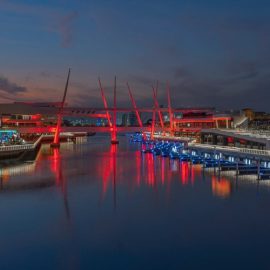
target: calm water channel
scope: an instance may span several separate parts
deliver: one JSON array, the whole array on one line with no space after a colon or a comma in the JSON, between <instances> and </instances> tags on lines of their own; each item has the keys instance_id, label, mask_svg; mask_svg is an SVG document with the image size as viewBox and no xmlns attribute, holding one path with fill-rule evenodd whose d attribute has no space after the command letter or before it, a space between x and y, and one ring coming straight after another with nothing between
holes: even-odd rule
<instances>
[{"instance_id":1,"label":"calm water channel","mask_svg":"<svg viewBox=\"0 0 270 270\"><path fill-rule=\"evenodd\" d=\"M212 171L203 171L200 165L189 166L186 162L180 165L179 161L171 161L167 158L154 157L150 154L141 154L139 144L129 144L126 137L121 138L119 146L110 146L108 137L95 136L88 139L88 143L76 144L62 144L60 151L51 149L46 145L42 146L35 163L26 163L1 169L0 212L0 269L161 269L270 269L270 185L265 182L258 183L246 177L236 180L233 174L219 176Z\"/></svg>"}]
</instances>

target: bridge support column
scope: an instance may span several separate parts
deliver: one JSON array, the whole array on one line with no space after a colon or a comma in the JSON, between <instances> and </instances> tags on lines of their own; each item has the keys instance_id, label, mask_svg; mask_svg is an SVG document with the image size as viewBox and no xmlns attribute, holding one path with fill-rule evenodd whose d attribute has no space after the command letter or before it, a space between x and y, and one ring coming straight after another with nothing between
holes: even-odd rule
<instances>
[{"instance_id":1,"label":"bridge support column","mask_svg":"<svg viewBox=\"0 0 270 270\"><path fill-rule=\"evenodd\" d=\"M164 124L161 111L160 112L160 108L157 100L157 95L158 83L155 90L154 86L153 88L152 86L153 92L153 96L155 107L156 109L157 107L157 110L158 114L161 127L162 131L162 135L164 135L165 134L164 129Z\"/></svg>"},{"instance_id":2,"label":"bridge support column","mask_svg":"<svg viewBox=\"0 0 270 270\"><path fill-rule=\"evenodd\" d=\"M117 139L116 131L113 130L111 134L111 144L119 144L119 141Z\"/></svg>"},{"instance_id":3,"label":"bridge support column","mask_svg":"<svg viewBox=\"0 0 270 270\"><path fill-rule=\"evenodd\" d=\"M239 164L240 158L238 157L236 157L236 178L238 178L239 172Z\"/></svg>"},{"instance_id":4,"label":"bridge support column","mask_svg":"<svg viewBox=\"0 0 270 270\"><path fill-rule=\"evenodd\" d=\"M111 144L119 144L119 141L117 139L117 132L116 128L117 130L116 123L116 78L115 76L114 87L114 100L113 117L113 123L111 137Z\"/></svg>"},{"instance_id":5,"label":"bridge support column","mask_svg":"<svg viewBox=\"0 0 270 270\"><path fill-rule=\"evenodd\" d=\"M50 146L53 148L59 148L60 146L60 130L62 121L62 117L59 113L57 121L57 125L54 138L53 143L52 142Z\"/></svg>"}]
</instances>

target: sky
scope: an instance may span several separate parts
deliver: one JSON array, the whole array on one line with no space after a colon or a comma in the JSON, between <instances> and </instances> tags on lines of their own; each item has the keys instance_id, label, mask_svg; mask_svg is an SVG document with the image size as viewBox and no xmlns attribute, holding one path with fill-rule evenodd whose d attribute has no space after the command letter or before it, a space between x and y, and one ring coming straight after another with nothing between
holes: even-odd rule
<instances>
[{"instance_id":1,"label":"sky","mask_svg":"<svg viewBox=\"0 0 270 270\"><path fill-rule=\"evenodd\" d=\"M0 103L19 101L33 101L40 102L61 100L69 67L71 75L67 98L68 104L76 106L99 107L103 106L98 84L100 76L109 104L112 104L112 97L114 77L117 76L117 103L119 107L131 107L126 82L130 83L137 106L153 106L152 87L158 84L158 93L159 103L166 106L166 84L170 85L173 107L182 107L209 106L221 109L238 109L247 107L270 112L269 104L270 94L270 1L258 0L165 0L8 0L0 0Z\"/></svg>"}]
</instances>

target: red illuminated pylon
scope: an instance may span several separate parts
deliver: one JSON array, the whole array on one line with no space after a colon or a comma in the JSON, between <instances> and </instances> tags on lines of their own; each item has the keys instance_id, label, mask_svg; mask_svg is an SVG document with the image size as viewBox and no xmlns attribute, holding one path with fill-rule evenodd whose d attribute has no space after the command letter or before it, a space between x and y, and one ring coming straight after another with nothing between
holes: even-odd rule
<instances>
[{"instance_id":1,"label":"red illuminated pylon","mask_svg":"<svg viewBox=\"0 0 270 270\"><path fill-rule=\"evenodd\" d=\"M143 127L142 121L140 116L139 113L138 109L137 108L136 103L133 97L129 84L127 82L127 86L129 91L130 98L133 106L133 108L136 114L137 120L140 127Z\"/></svg>"},{"instance_id":2,"label":"red illuminated pylon","mask_svg":"<svg viewBox=\"0 0 270 270\"><path fill-rule=\"evenodd\" d=\"M151 135L151 140L152 140L154 139L155 125L156 109L155 102L154 103L153 114L152 118L152 122ZM155 96L155 91L153 91L153 99L155 99L154 94Z\"/></svg>"},{"instance_id":3,"label":"red illuminated pylon","mask_svg":"<svg viewBox=\"0 0 270 270\"><path fill-rule=\"evenodd\" d=\"M173 135L173 115L171 106L171 102L170 91L169 83L167 81L167 90L168 106L169 117L170 125L170 135Z\"/></svg>"},{"instance_id":4,"label":"red illuminated pylon","mask_svg":"<svg viewBox=\"0 0 270 270\"><path fill-rule=\"evenodd\" d=\"M158 103L157 96L158 83L157 82L156 91L153 86L153 96L156 109L157 107L160 122L162 129L163 131L164 129L164 124L162 116L162 114L159 108L160 108Z\"/></svg>"},{"instance_id":5,"label":"red illuminated pylon","mask_svg":"<svg viewBox=\"0 0 270 270\"><path fill-rule=\"evenodd\" d=\"M70 74L70 69L69 67L68 75L66 83L63 97L62 101L60 105L59 111L57 117L57 124L55 133L53 143L52 142L51 147L60 147L59 139L61 126L62 121L63 111L64 106L67 93L68 86L69 82Z\"/></svg>"},{"instance_id":6,"label":"red illuminated pylon","mask_svg":"<svg viewBox=\"0 0 270 270\"><path fill-rule=\"evenodd\" d=\"M115 76L114 85L114 100L113 117L113 123L111 137L111 143L113 144L117 144L120 142L117 139L117 135L116 118L116 78Z\"/></svg>"},{"instance_id":7,"label":"red illuminated pylon","mask_svg":"<svg viewBox=\"0 0 270 270\"><path fill-rule=\"evenodd\" d=\"M102 98L104 106L104 107L106 110L106 114L108 123L111 128L112 126L110 115L108 109L107 101L105 96L103 88L101 82L100 78L98 79L101 93Z\"/></svg>"}]
</instances>

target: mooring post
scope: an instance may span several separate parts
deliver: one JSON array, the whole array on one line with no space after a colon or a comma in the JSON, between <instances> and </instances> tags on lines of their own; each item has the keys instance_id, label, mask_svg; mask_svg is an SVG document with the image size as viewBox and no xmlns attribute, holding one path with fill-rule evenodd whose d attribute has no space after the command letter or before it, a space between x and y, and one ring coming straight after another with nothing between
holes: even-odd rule
<instances>
[{"instance_id":1,"label":"mooring post","mask_svg":"<svg viewBox=\"0 0 270 270\"><path fill-rule=\"evenodd\" d=\"M214 157L213 155L214 159L213 165L214 167L214 175L216 175L216 146L214 146Z\"/></svg>"},{"instance_id":2,"label":"mooring post","mask_svg":"<svg viewBox=\"0 0 270 270\"><path fill-rule=\"evenodd\" d=\"M220 158L221 158L219 154L218 165L218 174L220 178L221 165L220 160Z\"/></svg>"},{"instance_id":3,"label":"mooring post","mask_svg":"<svg viewBox=\"0 0 270 270\"><path fill-rule=\"evenodd\" d=\"M259 158L257 161L257 180L260 180L260 163L261 163Z\"/></svg>"},{"instance_id":4,"label":"mooring post","mask_svg":"<svg viewBox=\"0 0 270 270\"><path fill-rule=\"evenodd\" d=\"M237 157L236 160L236 177L238 177L239 173L239 157Z\"/></svg>"}]
</instances>

